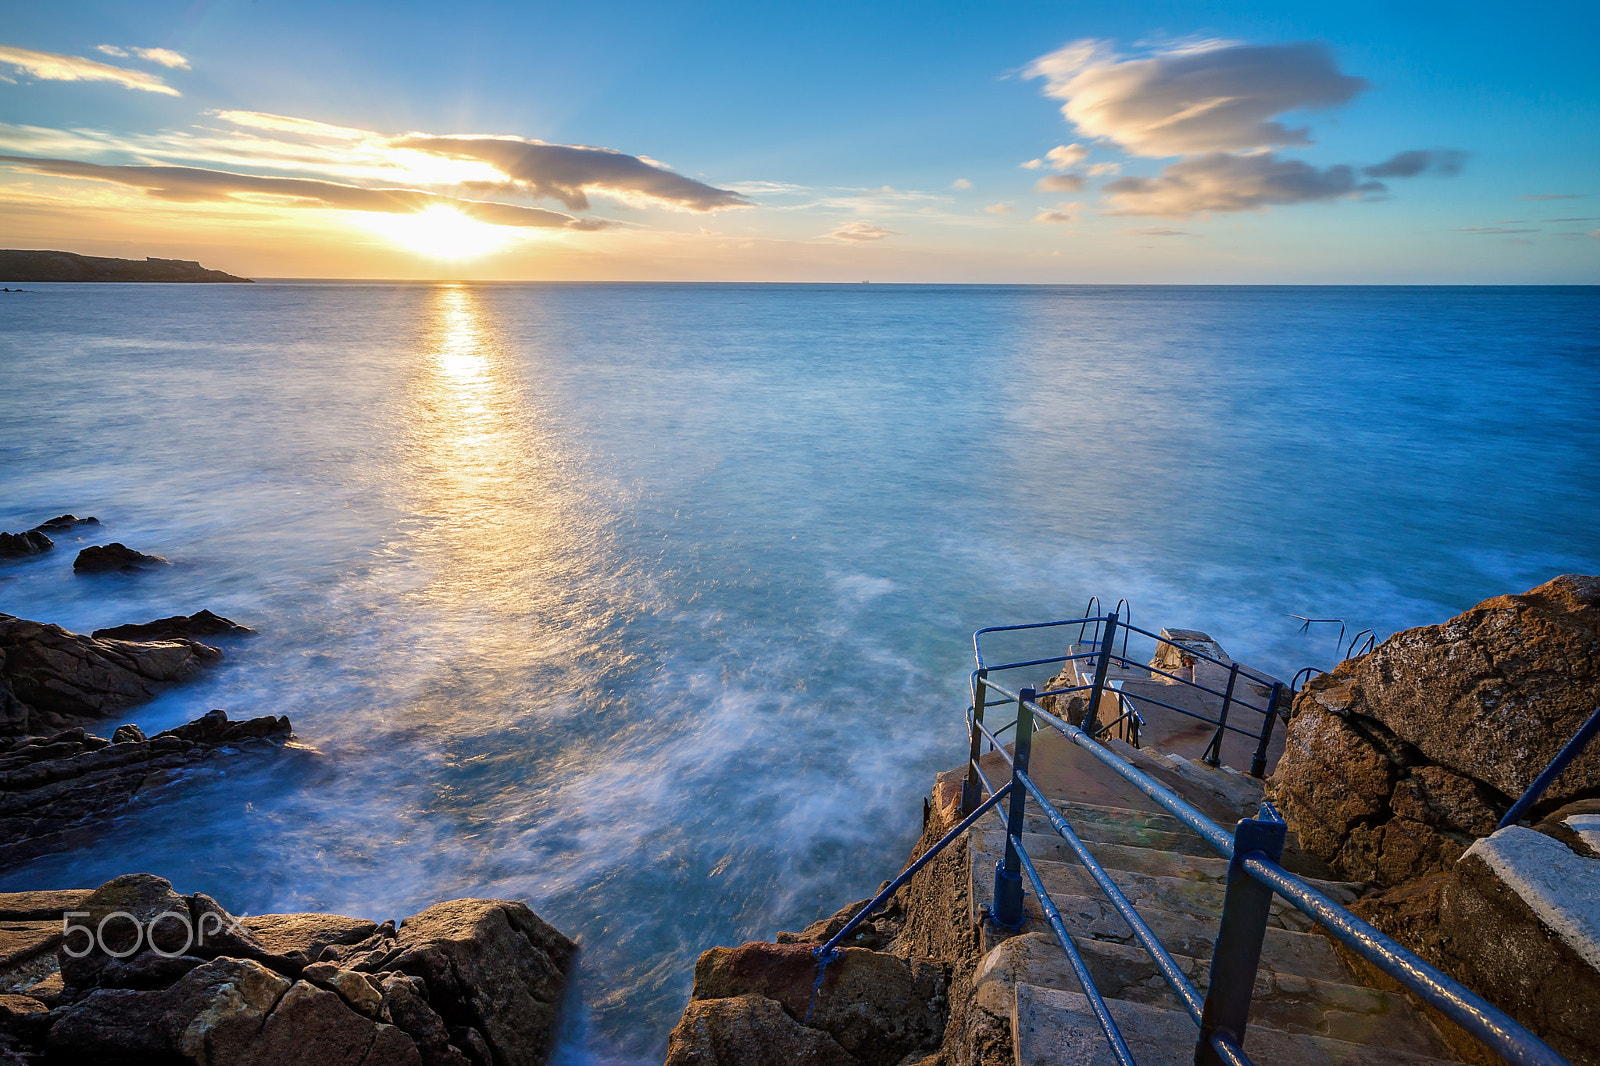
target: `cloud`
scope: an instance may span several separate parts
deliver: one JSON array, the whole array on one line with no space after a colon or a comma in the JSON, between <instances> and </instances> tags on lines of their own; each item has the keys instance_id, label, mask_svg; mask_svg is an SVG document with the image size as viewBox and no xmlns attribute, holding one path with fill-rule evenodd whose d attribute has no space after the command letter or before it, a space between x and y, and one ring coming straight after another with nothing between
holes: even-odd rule
<instances>
[{"instance_id":1,"label":"cloud","mask_svg":"<svg viewBox=\"0 0 1600 1066\"><path fill-rule=\"evenodd\" d=\"M1037 223L1068 224L1075 222L1077 217L1075 213L1083 207L1081 203L1074 202L1070 203L1057 203L1053 209L1044 209L1032 219Z\"/></svg>"},{"instance_id":2,"label":"cloud","mask_svg":"<svg viewBox=\"0 0 1600 1066\"><path fill-rule=\"evenodd\" d=\"M1518 199L1528 201L1539 201L1573 199L1584 198L1586 194L1524 194L1518 196Z\"/></svg>"},{"instance_id":3,"label":"cloud","mask_svg":"<svg viewBox=\"0 0 1600 1066\"><path fill-rule=\"evenodd\" d=\"M1008 214L1013 211L1013 206L1009 203L1002 202L988 205L984 209L985 212L998 215Z\"/></svg>"},{"instance_id":4,"label":"cloud","mask_svg":"<svg viewBox=\"0 0 1600 1066\"><path fill-rule=\"evenodd\" d=\"M1086 171L1087 175L1092 177L1110 175L1116 174L1120 172L1121 166L1119 163L1111 162L1103 162L1087 166Z\"/></svg>"},{"instance_id":5,"label":"cloud","mask_svg":"<svg viewBox=\"0 0 1600 1066\"><path fill-rule=\"evenodd\" d=\"M959 178L952 182L951 188L958 190L967 190L973 187L972 182L964 178Z\"/></svg>"},{"instance_id":6,"label":"cloud","mask_svg":"<svg viewBox=\"0 0 1600 1066\"><path fill-rule=\"evenodd\" d=\"M1047 166L1056 170L1067 170L1088 156L1089 150L1075 144L1054 147L1043 157L1026 161L1019 165L1024 169L1037 170Z\"/></svg>"},{"instance_id":7,"label":"cloud","mask_svg":"<svg viewBox=\"0 0 1600 1066\"><path fill-rule=\"evenodd\" d=\"M1540 232L1535 228L1512 228L1493 226L1483 227L1459 227L1456 231L1477 235L1507 235L1533 233Z\"/></svg>"},{"instance_id":8,"label":"cloud","mask_svg":"<svg viewBox=\"0 0 1600 1066\"><path fill-rule=\"evenodd\" d=\"M162 48L136 48L126 49L107 44L102 44L96 47L101 53L117 57L127 58L131 55L171 68L189 70L190 66L188 60L177 52Z\"/></svg>"},{"instance_id":9,"label":"cloud","mask_svg":"<svg viewBox=\"0 0 1600 1066\"><path fill-rule=\"evenodd\" d=\"M258 112L234 110L214 110L207 113L233 125L320 139L343 140L362 140L380 136L372 131L329 124L318 121Z\"/></svg>"},{"instance_id":10,"label":"cloud","mask_svg":"<svg viewBox=\"0 0 1600 1066\"><path fill-rule=\"evenodd\" d=\"M1050 174L1040 179L1035 186L1037 190L1051 192L1077 192L1082 190L1085 184L1085 178L1078 174Z\"/></svg>"},{"instance_id":11,"label":"cloud","mask_svg":"<svg viewBox=\"0 0 1600 1066\"><path fill-rule=\"evenodd\" d=\"M1585 235L1600 241L1600 227L1594 230L1588 231Z\"/></svg>"},{"instance_id":12,"label":"cloud","mask_svg":"<svg viewBox=\"0 0 1600 1066\"><path fill-rule=\"evenodd\" d=\"M1429 172L1442 177L1452 177L1458 175L1469 153L1450 149L1404 151L1379 164L1362 168L1362 174L1372 178L1408 178Z\"/></svg>"},{"instance_id":13,"label":"cloud","mask_svg":"<svg viewBox=\"0 0 1600 1066\"><path fill-rule=\"evenodd\" d=\"M1160 157L1310 144L1308 129L1285 127L1274 118L1286 112L1344 104L1369 86L1365 80L1340 73L1328 49L1317 42L1254 46L1228 42L1202 42L1139 58L1118 56L1106 41L1080 40L1032 61L1024 76L1045 79L1045 95L1062 101L1062 114L1086 136L1108 140L1134 155Z\"/></svg>"},{"instance_id":14,"label":"cloud","mask_svg":"<svg viewBox=\"0 0 1600 1066\"><path fill-rule=\"evenodd\" d=\"M177 90L165 84L160 77L140 71L129 70L82 57L35 51L11 46L0 45L0 64L4 64L40 80L61 81L112 81L130 89L176 96L181 95Z\"/></svg>"},{"instance_id":15,"label":"cloud","mask_svg":"<svg viewBox=\"0 0 1600 1066\"><path fill-rule=\"evenodd\" d=\"M293 205L386 213L413 213L435 206L448 206L477 221L504 226L593 230L607 224L537 208L462 199L412 189L372 189L320 180L235 174L198 168L172 166L104 165L70 160L0 155L0 163L36 173L104 181L138 188L158 199L179 202L212 202L232 200L240 194L288 199Z\"/></svg>"},{"instance_id":16,"label":"cloud","mask_svg":"<svg viewBox=\"0 0 1600 1066\"><path fill-rule=\"evenodd\" d=\"M605 148L555 144L512 137L410 135L389 141L391 147L417 150L449 158L481 160L508 176L508 185L537 197L555 199L571 210L589 209L588 190L633 203L651 203L697 212L750 205L750 201L733 190L719 189L676 173L648 159Z\"/></svg>"},{"instance_id":17,"label":"cloud","mask_svg":"<svg viewBox=\"0 0 1600 1066\"><path fill-rule=\"evenodd\" d=\"M892 231L867 221L858 221L840 225L825 235L833 239L856 242L867 242L880 240L893 235L898 235L896 231Z\"/></svg>"},{"instance_id":18,"label":"cloud","mask_svg":"<svg viewBox=\"0 0 1600 1066\"><path fill-rule=\"evenodd\" d=\"M1298 203L1332 200L1386 189L1377 181L1358 182L1353 168L1340 165L1321 170L1297 160L1281 159L1271 152L1251 155L1216 153L1192 157L1167 166L1157 177L1124 177L1106 184L1107 214L1180 218L1202 212L1230 213Z\"/></svg>"},{"instance_id":19,"label":"cloud","mask_svg":"<svg viewBox=\"0 0 1600 1066\"><path fill-rule=\"evenodd\" d=\"M1123 235L1147 237L1198 237L1199 235L1185 230L1163 227L1140 227L1117 231Z\"/></svg>"}]
</instances>

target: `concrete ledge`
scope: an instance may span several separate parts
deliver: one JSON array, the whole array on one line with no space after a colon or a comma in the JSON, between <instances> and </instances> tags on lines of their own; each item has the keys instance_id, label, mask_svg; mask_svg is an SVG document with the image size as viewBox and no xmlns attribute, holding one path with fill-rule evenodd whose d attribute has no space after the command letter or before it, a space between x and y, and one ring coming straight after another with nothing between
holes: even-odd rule
<instances>
[{"instance_id":1,"label":"concrete ledge","mask_svg":"<svg viewBox=\"0 0 1600 1066\"><path fill-rule=\"evenodd\" d=\"M1600 972L1600 861L1580 856L1557 840L1527 828L1512 825L1474 843L1463 858L1476 857L1525 902L1535 915L1589 966Z\"/></svg>"}]
</instances>

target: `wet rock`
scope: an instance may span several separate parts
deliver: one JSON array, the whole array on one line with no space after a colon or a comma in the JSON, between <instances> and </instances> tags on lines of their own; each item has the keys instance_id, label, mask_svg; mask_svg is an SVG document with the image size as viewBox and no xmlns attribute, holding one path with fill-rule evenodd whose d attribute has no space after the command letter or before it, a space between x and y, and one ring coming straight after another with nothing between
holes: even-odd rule
<instances>
[{"instance_id":1,"label":"wet rock","mask_svg":"<svg viewBox=\"0 0 1600 1066\"><path fill-rule=\"evenodd\" d=\"M715 948L702 954L696 965L692 1000L713 1000L752 995L776 1001L791 1018L830 1035L841 1048L867 1066L890 1066L914 1052L930 1052L939 1046L944 1032L946 973L931 960L906 958L859 948L847 948L823 970L818 983L818 963L811 946L750 943L736 949Z\"/></svg>"},{"instance_id":2,"label":"wet rock","mask_svg":"<svg viewBox=\"0 0 1600 1066\"><path fill-rule=\"evenodd\" d=\"M213 636L239 636L253 634L253 630L205 609L194 614L171 616L146 623L128 624L95 630L92 634L93 638L141 641L191 639Z\"/></svg>"},{"instance_id":3,"label":"wet rock","mask_svg":"<svg viewBox=\"0 0 1600 1066\"><path fill-rule=\"evenodd\" d=\"M80 518L69 513L58 516L34 527L33 531L47 533L57 533L66 532L80 525L100 525L99 520L92 516L88 516Z\"/></svg>"},{"instance_id":4,"label":"wet rock","mask_svg":"<svg viewBox=\"0 0 1600 1066\"><path fill-rule=\"evenodd\" d=\"M518 901L458 900L436 905L401 922L394 950L380 968L402 971L425 980L429 1003L449 1027L472 1027L496 1050L496 1066L535 1066L545 1059L554 1038L566 977L577 952L576 945Z\"/></svg>"},{"instance_id":5,"label":"wet rock","mask_svg":"<svg viewBox=\"0 0 1600 1066\"><path fill-rule=\"evenodd\" d=\"M385 978L381 984L383 1009L395 1026L412 1038L424 1066L469 1066L469 1061L459 1046L454 1044L443 1018L429 1006L425 996L425 984L417 978L396 974Z\"/></svg>"},{"instance_id":6,"label":"wet rock","mask_svg":"<svg viewBox=\"0 0 1600 1066\"><path fill-rule=\"evenodd\" d=\"M119 541L104 545L92 546L82 549L74 560L73 569L79 573L99 573L110 572L133 573L169 564L165 558L135 551Z\"/></svg>"},{"instance_id":7,"label":"wet rock","mask_svg":"<svg viewBox=\"0 0 1600 1066\"><path fill-rule=\"evenodd\" d=\"M1390 885L1446 872L1474 840L1492 831L1497 820L1600 703L1600 578L1566 574L1522 595L1493 597L1444 624L1399 632L1370 653L1341 663L1335 670L1308 683L1293 705L1284 754L1268 787L1307 851L1329 864L1338 876ZM1600 793L1600 746L1592 746L1547 791L1543 810L1577 796Z\"/></svg>"},{"instance_id":8,"label":"wet rock","mask_svg":"<svg viewBox=\"0 0 1600 1066\"><path fill-rule=\"evenodd\" d=\"M240 922L267 951L276 955L288 956L298 954L310 960L319 959L326 948L360 943L370 938L379 927L370 920L320 913L297 913L253 916L241 918Z\"/></svg>"},{"instance_id":9,"label":"wet rock","mask_svg":"<svg viewBox=\"0 0 1600 1066\"><path fill-rule=\"evenodd\" d=\"M142 790L160 783L168 773L197 764L225 751L237 757L248 752L263 754L279 751L292 736L288 718L268 716L241 722L230 722L223 711L214 711L196 722L146 739L133 727L118 729L117 744L89 735L80 726L48 737L0 738L0 854L13 858L47 849L54 841L124 805Z\"/></svg>"},{"instance_id":10,"label":"wet rock","mask_svg":"<svg viewBox=\"0 0 1600 1066\"><path fill-rule=\"evenodd\" d=\"M120 726L114 731L111 739L113 744L145 742L148 738L136 724L125 724Z\"/></svg>"},{"instance_id":11,"label":"wet rock","mask_svg":"<svg viewBox=\"0 0 1600 1066\"><path fill-rule=\"evenodd\" d=\"M809 1066L856 1066L861 1061L847 1053L829 1034L803 1025L792 1018L778 1002L758 995L745 995L736 997L691 1001L669 1039L665 1066L789 1066L794 1063Z\"/></svg>"},{"instance_id":12,"label":"wet rock","mask_svg":"<svg viewBox=\"0 0 1600 1066\"><path fill-rule=\"evenodd\" d=\"M20 533L0 532L0 558L17 558L40 554L52 550L54 546L53 541L46 535L36 529Z\"/></svg>"},{"instance_id":13,"label":"wet rock","mask_svg":"<svg viewBox=\"0 0 1600 1066\"><path fill-rule=\"evenodd\" d=\"M55 626L0 614L0 736L53 733L143 702L169 686L188 679L221 658L221 651L192 640L141 642L96 639Z\"/></svg>"}]
</instances>

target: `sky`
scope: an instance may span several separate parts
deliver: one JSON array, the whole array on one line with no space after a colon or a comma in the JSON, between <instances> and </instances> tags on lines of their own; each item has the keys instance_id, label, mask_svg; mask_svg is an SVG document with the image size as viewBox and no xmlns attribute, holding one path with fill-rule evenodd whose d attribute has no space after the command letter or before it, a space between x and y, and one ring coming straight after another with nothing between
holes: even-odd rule
<instances>
[{"instance_id":1,"label":"sky","mask_svg":"<svg viewBox=\"0 0 1600 1066\"><path fill-rule=\"evenodd\" d=\"M244 276L498 280L1145 283L1598 284L1600 273L1600 4L1407 3L835 4L400 3L124 2L13 5L0 29L0 246L188 259Z\"/></svg>"}]
</instances>

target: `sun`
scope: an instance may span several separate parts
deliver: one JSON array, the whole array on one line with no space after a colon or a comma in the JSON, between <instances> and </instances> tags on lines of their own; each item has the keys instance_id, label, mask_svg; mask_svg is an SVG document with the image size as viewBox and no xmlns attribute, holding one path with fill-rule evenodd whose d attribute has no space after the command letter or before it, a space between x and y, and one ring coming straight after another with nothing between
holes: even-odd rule
<instances>
[{"instance_id":1,"label":"sun","mask_svg":"<svg viewBox=\"0 0 1600 1066\"><path fill-rule=\"evenodd\" d=\"M359 220L363 225L400 246L421 255L438 259L465 259L478 257L497 250L506 244L513 235L507 228L477 221L448 206L436 205L414 214L367 214Z\"/></svg>"}]
</instances>

